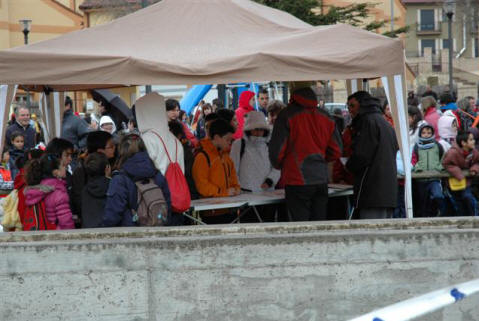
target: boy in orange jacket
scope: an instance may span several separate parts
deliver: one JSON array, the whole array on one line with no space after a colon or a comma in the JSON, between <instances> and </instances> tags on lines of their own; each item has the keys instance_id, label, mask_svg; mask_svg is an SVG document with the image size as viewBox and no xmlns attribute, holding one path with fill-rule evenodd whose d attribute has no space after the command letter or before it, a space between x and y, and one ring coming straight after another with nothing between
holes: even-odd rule
<instances>
[{"instance_id":1,"label":"boy in orange jacket","mask_svg":"<svg viewBox=\"0 0 479 321\"><path fill-rule=\"evenodd\" d=\"M240 187L235 170L234 164L228 153L231 147L234 130L232 126L224 120L218 119L211 123L209 130L209 136L200 141L200 149L195 158L192 171L193 177L197 190L201 197L215 197L234 196L240 194Z\"/></svg>"}]
</instances>

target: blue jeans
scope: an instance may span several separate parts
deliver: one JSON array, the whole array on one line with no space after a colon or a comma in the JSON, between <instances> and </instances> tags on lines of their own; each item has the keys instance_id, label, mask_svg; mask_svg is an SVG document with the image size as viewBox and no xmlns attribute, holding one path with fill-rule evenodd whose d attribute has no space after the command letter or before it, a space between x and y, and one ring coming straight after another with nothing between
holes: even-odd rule
<instances>
[{"instance_id":1,"label":"blue jeans","mask_svg":"<svg viewBox=\"0 0 479 321\"><path fill-rule=\"evenodd\" d=\"M446 216L446 203L441 184L441 180L434 180L432 181L417 181L416 184L418 212L414 217L430 217L437 216L438 209L441 216Z\"/></svg>"},{"instance_id":2,"label":"blue jeans","mask_svg":"<svg viewBox=\"0 0 479 321\"><path fill-rule=\"evenodd\" d=\"M464 190L451 193L456 201L462 201L462 206L464 210L462 213L458 213L460 217L461 216L478 216L477 205L477 201L471 191L470 187L468 187Z\"/></svg>"}]
</instances>

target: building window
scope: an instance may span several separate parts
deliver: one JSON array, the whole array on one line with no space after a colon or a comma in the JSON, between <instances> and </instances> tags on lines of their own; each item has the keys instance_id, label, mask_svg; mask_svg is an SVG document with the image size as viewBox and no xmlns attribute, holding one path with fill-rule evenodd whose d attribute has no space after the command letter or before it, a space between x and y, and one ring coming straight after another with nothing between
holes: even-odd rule
<instances>
[{"instance_id":1,"label":"building window","mask_svg":"<svg viewBox=\"0 0 479 321\"><path fill-rule=\"evenodd\" d=\"M449 39L443 39L442 46L443 49L449 49Z\"/></svg>"},{"instance_id":2,"label":"building window","mask_svg":"<svg viewBox=\"0 0 479 321\"><path fill-rule=\"evenodd\" d=\"M421 54L423 57L424 53L424 48L428 47L432 48L432 54L436 54L436 41L433 39L422 39L421 42Z\"/></svg>"},{"instance_id":3,"label":"building window","mask_svg":"<svg viewBox=\"0 0 479 321\"><path fill-rule=\"evenodd\" d=\"M434 31L435 29L435 13L433 9L424 9L420 11L419 31L427 31L429 30Z\"/></svg>"}]
</instances>

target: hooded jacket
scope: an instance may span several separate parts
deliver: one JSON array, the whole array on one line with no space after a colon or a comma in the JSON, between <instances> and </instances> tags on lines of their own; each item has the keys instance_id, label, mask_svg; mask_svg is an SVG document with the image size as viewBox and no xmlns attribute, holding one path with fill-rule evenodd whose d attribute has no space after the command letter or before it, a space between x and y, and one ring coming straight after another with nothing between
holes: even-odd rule
<instances>
[{"instance_id":1,"label":"hooded jacket","mask_svg":"<svg viewBox=\"0 0 479 321\"><path fill-rule=\"evenodd\" d=\"M98 177L90 177L87 182L87 184L83 187L81 201L81 218L82 228L92 228L101 227L101 225L105 208L110 179L104 176Z\"/></svg>"},{"instance_id":2,"label":"hooded jacket","mask_svg":"<svg viewBox=\"0 0 479 321\"><path fill-rule=\"evenodd\" d=\"M156 168L146 152L139 152L127 159L120 170L115 172L111 180L107 193L107 198L102 223L104 227L125 226L134 226L137 224L133 222L132 213L132 209L138 208L137 189L134 182L149 178L154 178L155 183L161 188L165 199L168 205L169 215L171 215L171 205L170 192L166 180L163 176Z\"/></svg>"},{"instance_id":3,"label":"hooded jacket","mask_svg":"<svg viewBox=\"0 0 479 321\"><path fill-rule=\"evenodd\" d=\"M233 144L230 154L235 165L235 169L242 189L254 192L261 191L261 185L267 181L272 189L279 180L281 173L279 170L273 168L268 157L268 137L257 137L245 135L242 139L236 140ZM241 150L242 140L244 141L244 151L241 157Z\"/></svg>"},{"instance_id":4,"label":"hooded jacket","mask_svg":"<svg viewBox=\"0 0 479 321\"><path fill-rule=\"evenodd\" d=\"M339 132L335 129L335 122L328 117L325 113L315 106L305 107L293 101L288 106L280 112L274 125L272 136L269 146L269 158L274 168L281 169L282 181L287 185L307 185L328 184L328 163L340 158L341 154L341 140Z\"/></svg>"},{"instance_id":5,"label":"hooded jacket","mask_svg":"<svg viewBox=\"0 0 479 321\"><path fill-rule=\"evenodd\" d=\"M414 145L411 160L413 167L413 172L432 171L442 171L443 169L441 162L444 155L444 150L442 146L435 140L434 135L434 129L432 125L425 123L419 129L419 141ZM430 138L425 139L420 136L422 131L425 128L431 128L433 136Z\"/></svg>"},{"instance_id":6,"label":"hooded jacket","mask_svg":"<svg viewBox=\"0 0 479 321\"><path fill-rule=\"evenodd\" d=\"M45 200L45 205L46 213L48 221L57 225L57 229L74 229L74 223L69 203L69 199L66 187L66 181L58 178L44 178L39 185L31 186L26 187L24 191L25 197L25 203L27 206L31 206Z\"/></svg>"},{"instance_id":7,"label":"hooded jacket","mask_svg":"<svg viewBox=\"0 0 479 321\"><path fill-rule=\"evenodd\" d=\"M112 125L112 130L111 134L113 135L117 130L116 124L115 123L111 117L107 115L105 115L101 117L99 125L100 129L101 130L102 125L111 123Z\"/></svg>"},{"instance_id":8,"label":"hooded jacket","mask_svg":"<svg viewBox=\"0 0 479 321\"><path fill-rule=\"evenodd\" d=\"M201 197L221 197L228 196L228 188L234 188L239 189L240 187L237 177L234 164L228 153L218 151L209 138L204 138L200 143L201 152L196 155L193 165L192 173L196 188Z\"/></svg>"},{"instance_id":9,"label":"hooded jacket","mask_svg":"<svg viewBox=\"0 0 479 321\"><path fill-rule=\"evenodd\" d=\"M457 135L457 127L455 128L454 129L452 125L455 120L457 121L457 119L455 115L454 115L452 111L445 111L438 121L438 130L440 138L441 138L445 140L450 143L455 140L455 139Z\"/></svg>"},{"instance_id":10,"label":"hooded jacket","mask_svg":"<svg viewBox=\"0 0 479 321\"><path fill-rule=\"evenodd\" d=\"M459 112L456 103L451 102L446 105L440 107L440 109L443 113L444 114L449 111L449 113L455 117L456 117L457 121L458 128L461 128L461 122Z\"/></svg>"},{"instance_id":11,"label":"hooded jacket","mask_svg":"<svg viewBox=\"0 0 479 321\"><path fill-rule=\"evenodd\" d=\"M253 106L250 105L249 102L254 96L255 95L253 92L249 91L245 91L240 95L239 102L239 106L236 110L235 112L238 124L236 131L233 136L234 139L239 139L243 137L244 118L246 114L254 110Z\"/></svg>"},{"instance_id":12,"label":"hooded jacket","mask_svg":"<svg viewBox=\"0 0 479 321\"><path fill-rule=\"evenodd\" d=\"M380 111L380 103L378 99L372 97L368 100L365 100L360 107L358 115L353 119L352 126L354 130L352 144L352 154L346 164L346 168L354 175L354 193L356 200L355 206L357 209L370 208L395 208L397 204L397 178L396 155L399 148L394 129L390 125L384 118Z\"/></svg>"},{"instance_id":13,"label":"hooded jacket","mask_svg":"<svg viewBox=\"0 0 479 321\"><path fill-rule=\"evenodd\" d=\"M73 114L73 110L69 109L64 112L62 123L62 127L61 138L65 139L71 142L77 149L82 148L86 146L86 141L87 135L90 131L88 124L84 120Z\"/></svg>"},{"instance_id":14,"label":"hooded jacket","mask_svg":"<svg viewBox=\"0 0 479 321\"><path fill-rule=\"evenodd\" d=\"M148 154L156 167L164 176L170 163L170 161L165 150L165 146L172 161L177 161L184 174L184 153L182 144L169 130L166 114L166 109L164 97L156 93L150 93L137 100L135 104L135 110L139 129L142 134L142 138L146 146ZM164 145L158 136L163 139Z\"/></svg>"}]
</instances>

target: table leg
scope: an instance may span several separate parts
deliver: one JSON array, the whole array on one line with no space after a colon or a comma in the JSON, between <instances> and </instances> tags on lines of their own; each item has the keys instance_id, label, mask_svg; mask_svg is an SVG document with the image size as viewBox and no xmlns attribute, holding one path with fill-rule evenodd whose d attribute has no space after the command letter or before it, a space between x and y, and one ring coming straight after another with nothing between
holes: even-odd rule
<instances>
[{"instance_id":1,"label":"table leg","mask_svg":"<svg viewBox=\"0 0 479 321\"><path fill-rule=\"evenodd\" d=\"M199 216L199 211L192 210L191 213L193 215L188 214L185 212L184 211L183 215L189 218L199 225L208 225L202 221L200 215Z\"/></svg>"},{"instance_id":2,"label":"table leg","mask_svg":"<svg viewBox=\"0 0 479 321\"><path fill-rule=\"evenodd\" d=\"M347 210L348 220L351 220L353 215L354 210L351 206L350 197L348 196L346 196L347 206Z\"/></svg>"},{"instance_id":3,"label":"table leg","mask_svg":"<svg viewBox=\"0 0 479 321\"><path fill-rule=\"evenodd\" d=\"M262 223L263 221L260 216L255 206L252 206L253 209L259 221L260 222Z\"/></svg>"}]
</instances>

